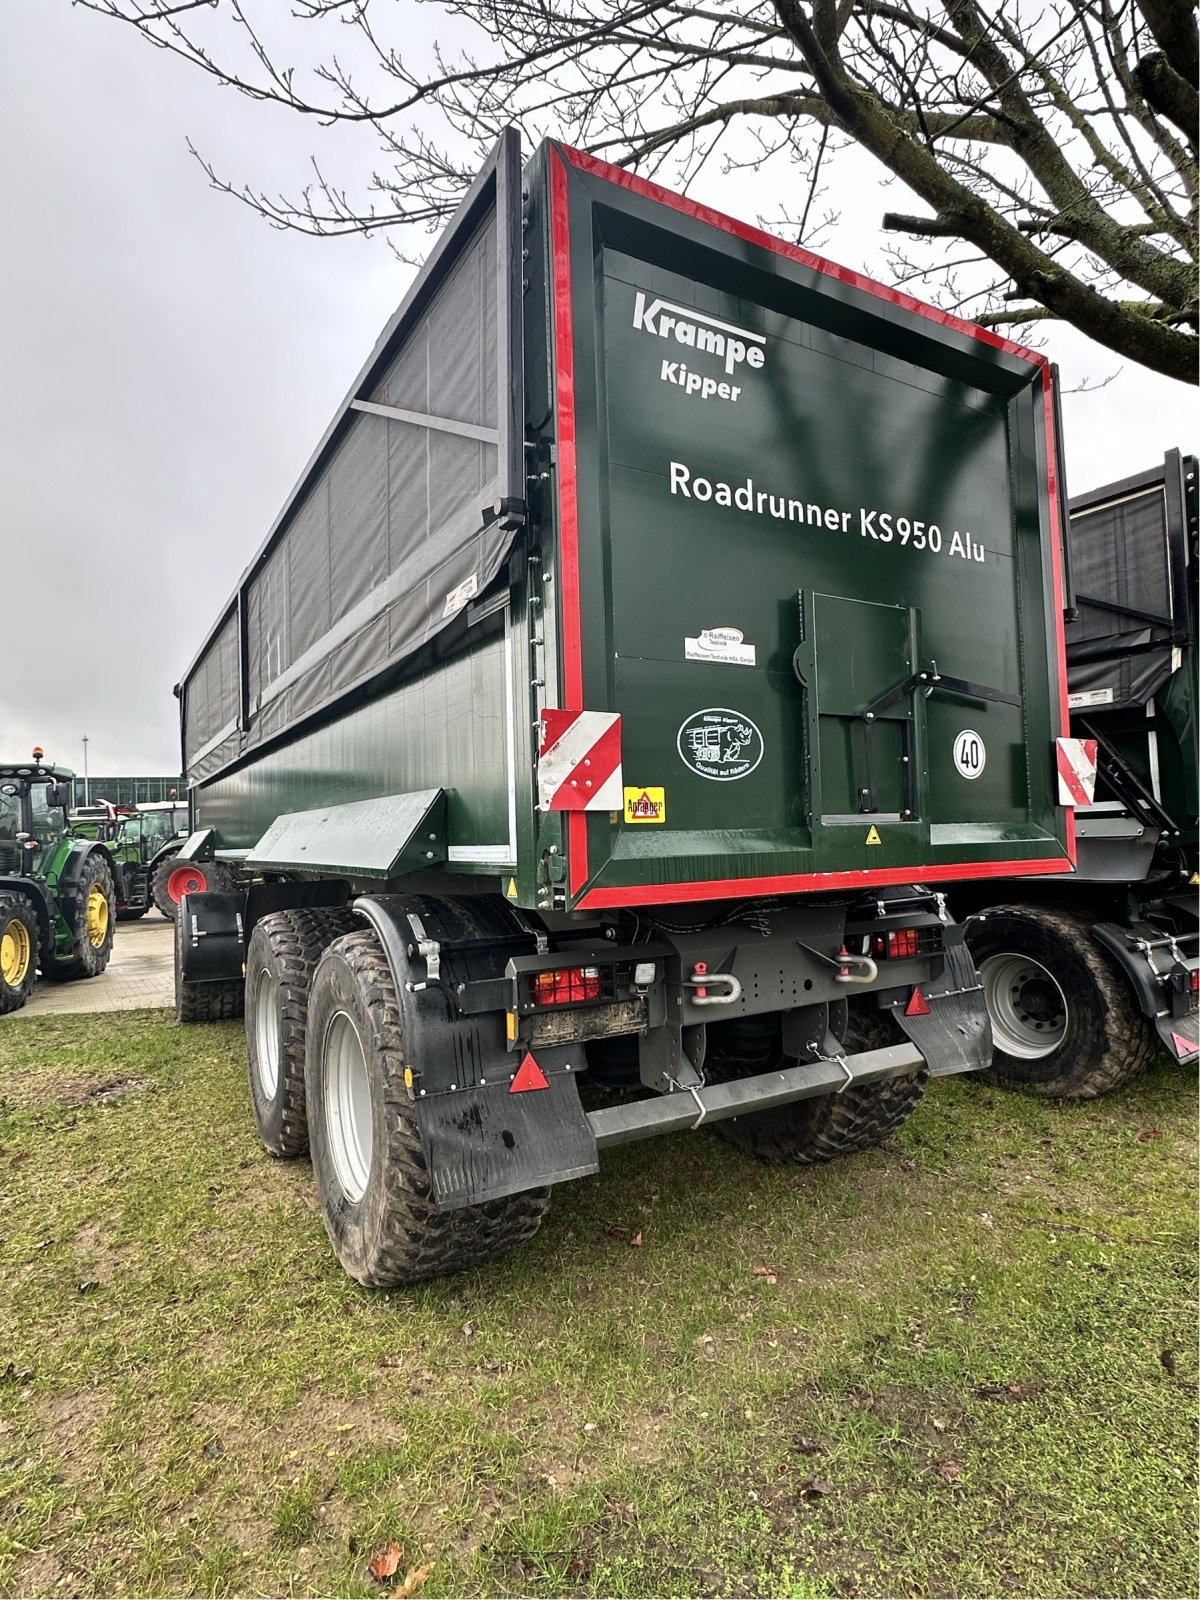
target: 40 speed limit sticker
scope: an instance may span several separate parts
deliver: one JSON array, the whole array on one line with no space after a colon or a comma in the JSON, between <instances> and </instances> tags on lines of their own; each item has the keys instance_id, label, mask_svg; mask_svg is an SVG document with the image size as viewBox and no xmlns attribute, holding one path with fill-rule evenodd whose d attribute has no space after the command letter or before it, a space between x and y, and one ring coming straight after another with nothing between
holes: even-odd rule
<instances>
[{"instance_id":1,"label":"40 speed limit sticker","mask_svg":"<svg viewBox=\"0 0 1200 1600\"><path fill-rule=\"evenodd\" d=\"M953 757L955 766L960 775L969 780L977 779L984 771L987 759L986 746L981 736L975 730L965 729L956 736L953 748Z\"/></svg>"}]
</instances>

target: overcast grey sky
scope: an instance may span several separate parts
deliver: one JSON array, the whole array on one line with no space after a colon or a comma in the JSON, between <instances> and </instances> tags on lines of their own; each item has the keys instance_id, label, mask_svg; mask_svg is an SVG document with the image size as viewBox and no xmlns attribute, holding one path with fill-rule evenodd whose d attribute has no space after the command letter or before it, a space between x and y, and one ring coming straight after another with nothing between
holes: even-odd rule
<instances>
[{"instance_id":1,"label":"overcast grey sky","mask_svg":"<svg viewBox=\"0 0 1200 1600\"><path fill-rule=\"evenodd\" d=\"M58 0L3 0L0 22L0 188L6 212L0 254L0 338L5 370L0 393L0 479L4 494L2 586L7 647L0 679L0 755L23 755L36 739L56 760L82 771L82 735L88 734L90 773L174 772L179 765L176 705L171 690L275 515L410 277L380 240L317 240L274 231L244 208L209 189L184 143L188 135L227 173L295 191L320 130L223 90L120 27ZM1075 492L1149 466L1169 447L1197 448L1195 390L1127 367L1104 388L1064 399L1068 478ZM1069 387L1117 372L1117 360L1068 331L1046 341ZM847 223L820 246L834 258L883 276L877 241L847 206ZM757 209L745 181L712 178L701 198L752 219ZM866 216L885 209L868 197Z\"/></svg>"}]
</instances>

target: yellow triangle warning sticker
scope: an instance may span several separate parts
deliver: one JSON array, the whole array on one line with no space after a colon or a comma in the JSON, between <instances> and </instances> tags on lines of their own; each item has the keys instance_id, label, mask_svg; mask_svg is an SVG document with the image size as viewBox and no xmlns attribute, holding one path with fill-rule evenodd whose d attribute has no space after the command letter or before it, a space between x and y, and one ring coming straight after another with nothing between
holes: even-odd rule
<instances>
[{"instance_id":1,"label":"yellow triangle warning sticker","mask_svg":"<svg viewBox=\"0 0 1200 1600\"><path fill-rule=\"evenodd\" d=\"M1191 885L1200 884L1200 873L1194 871L1189 881Z\"/></svg>"},{"instance_id":2,"label":"yellow triangle warning sticker","mask_svg":"<svg viewBox=\"0 0 1200 1600\"><path fill-rule=\"evenodd\" d=\"M517 885L514 878L510 878L505 891L506 897L512 900L516 900L518 895Z\"/></svg>"},{"instance_id":3,"label":"yellow triangle warning sticker","mask_svg":"<svg viewBox=\"0 0 1200 1600\"><path fill-rule=\"evenodd\" d=\"M883 841L875 825L872 825L869 830L865 841L867 845L882 845Z\"/></svg>"}]
</instances>

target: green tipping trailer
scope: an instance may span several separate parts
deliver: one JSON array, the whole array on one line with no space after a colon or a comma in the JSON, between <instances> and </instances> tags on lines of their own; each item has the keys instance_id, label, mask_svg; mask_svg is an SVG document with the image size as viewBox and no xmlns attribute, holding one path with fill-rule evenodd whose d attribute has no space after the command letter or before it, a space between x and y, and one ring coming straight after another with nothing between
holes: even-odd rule
<instances>
[{"instance_id":1,"label":"green tipping trailer","mask_svg":"<svg viewBox=\"0 0 1200 1600\"><path fill-rule=\"evenodd\" d=\"M523 168L514 133L503 137L376 347L178 690L194 830L178 858L233 885L184 895L176 925L176 994L181 1021L245 1013L252 1100L262 1142L277 1156L311 1150L326 1224L339 1259L362 1283L402 1283L497 1256L537 1229L552 1184L596 1171L601 1147L707 1122L763 1160L815 1161L875 1143L909 1114L928 1075L984 1066L992 1050L979 979L938 886L971 878L1071 870L1071 812L1057 798L1055 744L1067 731L1054 377L1043 357L580 153L547 141ZM581 1077L621 1089L611 1104L584 1109Z\"/></svg>"},{"instance_id":2,"label":"green tipping trailer","mask_svg":"<svg viewBox=\"0 0 1200 1600\"><path fill-rule=\"evenodd\" d=\"M1071 877L969 884L951 894L983 979L994 1035L993 1077L1004 1085L1055 1097L1092 1097L1130 1080L1164 1048L1181 1064L1200 1058L1200 920L1197 902L1197 669L1195 588L1200 522L1198 460L1171 449L1157 467L1071 498L1068 532L1070 588L1066 636L1071 737L1058 750L1064 799L1076 809L1077 867Z\"/></svg>"}]
</instances>

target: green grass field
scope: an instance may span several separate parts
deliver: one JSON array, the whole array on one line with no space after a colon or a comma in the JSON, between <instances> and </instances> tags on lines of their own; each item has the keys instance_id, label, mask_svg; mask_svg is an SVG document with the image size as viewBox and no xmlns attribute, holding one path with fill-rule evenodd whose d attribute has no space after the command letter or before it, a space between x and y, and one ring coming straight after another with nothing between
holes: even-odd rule
<instances>
[{"instance_id":1,"label":"green grass field","mask_svg":"<svg viewBox=\"0 0 1200 1600\"><path fill-rule=\"evenodd\" d=\"M1015 1097L968 1079L936 1083L904 1132L881 1149L822 1169L763 1169L709 1134L624 1147L605 1156L600 1177L559 1189L542 1234L505 1263L413 1291L362 1291L340 1273L315 1210L307 1163L275 1164L259 1151L249 1116L240 1025L178 1030L161 1011L4 1021L0 1037L0 1593L363 1595L408 1587L442 1595L1037 1595L1172 1596L1196 1593L1196 1098L1194 1076L1168 1063L1104 1101L1072 1106ZM395 1578L377 1585L367 1562L388 1541L399 1546Z\"/></svg>"}]
</instances>

